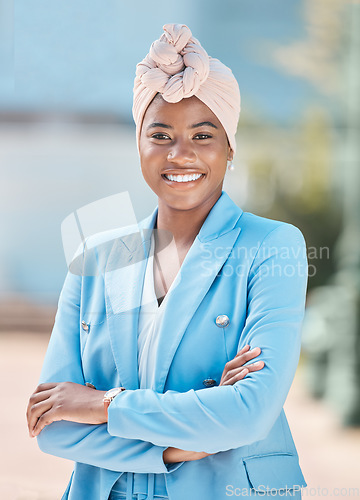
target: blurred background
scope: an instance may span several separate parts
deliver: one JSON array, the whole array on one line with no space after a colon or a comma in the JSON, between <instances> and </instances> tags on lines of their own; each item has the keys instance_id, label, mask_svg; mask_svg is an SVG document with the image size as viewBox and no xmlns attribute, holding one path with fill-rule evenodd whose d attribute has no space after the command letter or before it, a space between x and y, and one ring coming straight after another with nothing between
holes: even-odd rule
<instances>
[{"instance_id":1,"label":"blurred background","mask_svg":"<svg viewBox=\"0 0 360 500\"><path fill-rule=\"evenodd\" d=\"M151 43L161 35L163 23L186 23L210 55L230 66L239 83L242 101L234 171L228 172L224 188L239 206L258 215L290 222L301 228L308 245L309 277L307 309L304 324L302 357L285 407L308 485L303 496L359 496L360 430L360 172L360 2L355 0L218 0L173 2L137 0L128 3L119 0L60 2L52 0L0 0L0 374L6 386L6 400L1 406L1 424L4 434L0 451L0 497L4 499L60 499L70 475L71 463L42 454L27 436L25 418L26 400L36 386L55 314L57 300L67 270L60 230L62 221L74 211L97 200L128 191L138 221L151 212L157 200L141 177L131 113L133 80L136 65L147 53Z\"/></svg>"}]
</instances>

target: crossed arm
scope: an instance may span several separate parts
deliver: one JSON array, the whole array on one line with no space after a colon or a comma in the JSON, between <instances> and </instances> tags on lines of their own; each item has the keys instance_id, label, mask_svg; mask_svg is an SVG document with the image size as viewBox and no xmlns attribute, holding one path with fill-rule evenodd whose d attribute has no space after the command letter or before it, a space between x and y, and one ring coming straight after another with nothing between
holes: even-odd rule
<instances>
[{"instance_id":1,"label":"crossed arm","mask_svg":"<svg viewBox=\"0 0 360 500\"><path fill-rule=\"evenodd\" d=\"M103 400L105 391L101 391L79 384L71 382L61 382L59 383L44 383L39 385L29 399L27 410L27 419L30 437L38 436L44 427L56 421L64 420L79 423L96 425L107 423L107 413L104 409ZM251 349L247 344L234 358L226 364L219 385L231 385L242 379L250 372L258 371L264 367L264 361L243 365L258 356L261 352L260 348ZM170 463L202 459L209 454L204 452L196 452L183 450L173 447L167 447L163 453L163 459L166 464Z\"/></svg>"},{"instance_id":2,"label":"crossed arm","mask_svg":"<svg viewBox=\"0 0 360 500\"><path fill-rule=\"evenodd\" d=\"M248 278L248 313L245 326L241 334L242 340L261 347L261 356L267 362L248 372L241 371L241 357L247 353L241 353L225 367L221 386L182 393L170 391L162 395L148 389L124 390L109 406L109 421L107 425L93 425L88 405L93 406L92 416L104 422L101 391L85 388L81 368L79 347L64 324L55 334L47 356L45 382L61 382L50 386L40 386L31 398L28 410L29 429L31 434L38 435L39 445L45 451L65 458L115 470L137 472L168 472L163 463L197 459L213 453L249 444L265 437L279 415L294 376L300 351L300 332L304 309L307 275L307 266L304 241L300 232L292 226L282 225L268 234L254 259ZM68 324L79 325L78 298L80 294L80 285L75 283L62 302ZM86 415L72 404L80 398L87 408ZM75 388L64 380L70 380L81 387L76 387L76 397L68 397ZM50 365L58 360L67 359L65 368L60 360L58 368ZM59 325L63 319L60 311Z\"/></svg>"}]
</instances>

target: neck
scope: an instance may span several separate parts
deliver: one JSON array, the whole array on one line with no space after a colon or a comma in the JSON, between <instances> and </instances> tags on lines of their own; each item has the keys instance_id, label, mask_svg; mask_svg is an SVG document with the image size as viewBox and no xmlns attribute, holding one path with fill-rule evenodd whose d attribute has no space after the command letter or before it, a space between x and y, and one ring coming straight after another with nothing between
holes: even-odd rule
<instances>
[{"instance_id":1,"label":"neck","mask_svg":"<svg viewBox=\"0 0 360 500\"><path fill-rule=\"evenodd\" d=\"M208 214L216 201L211 204L206 205L187 210L180 210L174 209L165 204L159 199L158 202L158 208L157 221L156 225L157 229L165 230L170 232L174 238L177 247L190 247L198 234Z\"/></svg>"}]
</instances>

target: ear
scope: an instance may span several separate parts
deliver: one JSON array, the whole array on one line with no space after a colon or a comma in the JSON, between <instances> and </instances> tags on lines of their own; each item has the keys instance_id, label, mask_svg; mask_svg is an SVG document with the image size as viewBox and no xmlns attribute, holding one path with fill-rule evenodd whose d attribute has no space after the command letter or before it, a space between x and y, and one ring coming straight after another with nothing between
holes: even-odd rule
<instances>
[{"instance_id":1,"label":"ear","mask_svg":"<svg viewBox=\"0 0 360 500\"><path fill-rule=\"evenodd\" d=\"M230 147L229 150L227 160L229 161L233 161L234 153L232 149Z\"/></svg>"}]
</instances>

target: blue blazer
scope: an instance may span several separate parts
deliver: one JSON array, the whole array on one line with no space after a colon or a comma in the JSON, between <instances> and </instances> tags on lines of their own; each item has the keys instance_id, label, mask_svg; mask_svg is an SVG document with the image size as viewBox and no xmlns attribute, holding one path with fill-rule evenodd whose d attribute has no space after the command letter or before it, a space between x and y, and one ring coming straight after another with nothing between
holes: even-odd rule
<instances>
[{"instance_id":1,"label":"blue blazer","mask_svg":"<svg viewBox=\"0 0 360 500\"><path fill-rule=\"evenodd\" d=\"M301 326L303 317L307 280L306 246L301 232L294 226L244 212L223 192L207 217L185 259L171 291L160 328L159 353L155 367L156 390L139 389L137 357L137 326L140 300L151 231L156 221L157 209L137 226L98 234L89 239L67 275L60 297L55 323L41 375L41 382L71 381L82 384L90 381L99 391L122 385L127 388L110 404L108 425L89 425L62 421L46 426L37 439L42 451L75 461L74 471L63 499L80 500L106 500L113 485L123 472L150 474L164 473L170 500L197 499L219 500L245 493L269 494L273 498L283 498L285 489L299 490L306 485L299 466L297 453L283 408L299 359ZM224 366L245 344L263 349L260 356L266 367L231 386L218 386ZM215 454L200 460L164 466L161 453L169 446ZM226 327L217 326L216 319L219 315L227 315L230 321ZM212 378L217 385L206 387L203 382Z\"/></svg>"}]
</instances>

